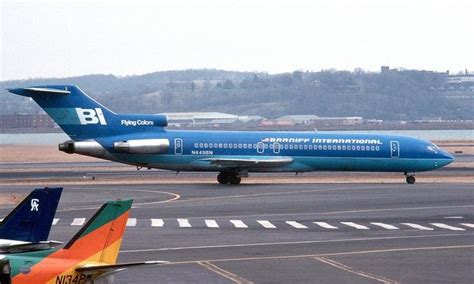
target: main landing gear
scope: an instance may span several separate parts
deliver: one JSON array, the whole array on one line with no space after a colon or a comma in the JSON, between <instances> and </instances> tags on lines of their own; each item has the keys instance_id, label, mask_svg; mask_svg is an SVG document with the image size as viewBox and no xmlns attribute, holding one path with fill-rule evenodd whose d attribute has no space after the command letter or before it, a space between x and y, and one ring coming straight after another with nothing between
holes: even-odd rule
<instances>
[{"instance_id":1,"label":"main landing gear","mask_svg":"<svg viewBox=\"0 0 474 284\"><path fill-rule=\"evenodd\" d=\"M406 182L409 184L414 184L416 180L414 174L411 174L405 173L406 178Z\"/></svg>"},{"instance_id":2,"label":"main landing gear","mask_svg":"<svg viewBox=\"0 0 474 284\"><path fill-rule=\"evenodd\" d=\"M231 172L220 172L217 177L217 181L221 184L231 184L236 185L240 184L241 180L241 178L237 173Z\"/></svg>"}]
</instances>

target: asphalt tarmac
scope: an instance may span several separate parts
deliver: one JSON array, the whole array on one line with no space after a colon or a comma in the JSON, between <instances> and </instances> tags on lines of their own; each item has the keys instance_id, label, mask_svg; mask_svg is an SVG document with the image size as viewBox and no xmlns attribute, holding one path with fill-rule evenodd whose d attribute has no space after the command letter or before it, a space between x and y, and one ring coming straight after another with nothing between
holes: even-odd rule
<instances>
[{"instance_id":1,"label":"asphalt tarmac","mask_svg":"<svg viewBox=\"0 0 474 284\"><path fill-rule=\"evenodd\" d=\"M399 184L364 183L354 184L245 184L238 186L222 186L213 183L199 184L131 184L111 185L105 184L69 185L65 187L50 239L67 242L104 201L119 198L134 198L134 203L119 257L120 262L151 260L167 260L169 264L143 268L129 269L115 275L115 283L199 282L206 283L392 283L472 283L474 278L474 185L469 183L419 183L412 185L404 184L402 178ZM37 181L29 185L0 185L0 191L4 194L24 196L41 181ZM0 206L0 215L5 216L13 206Z\"/></svg>"}]
</instances>

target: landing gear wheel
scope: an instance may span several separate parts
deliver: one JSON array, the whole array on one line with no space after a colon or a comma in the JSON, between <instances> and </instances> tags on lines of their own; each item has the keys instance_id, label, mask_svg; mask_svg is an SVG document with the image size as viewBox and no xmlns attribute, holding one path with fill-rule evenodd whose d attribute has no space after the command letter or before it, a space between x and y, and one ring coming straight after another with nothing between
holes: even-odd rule
<instances>
[{"instance_id":1,"label":"landing gear wheel","mask_svg":"<svg viewBox=\"0 0 474 284\"><path fill-rule=\"evenodd\" d=\"M221 184L228 184L228 174L224 172L220 172L217 177L217 181Z\"/></svg>"},{"instance_id":2,"label":"landing gear wheel","mask_svg":"<svg viewBox=\"0 0 474 284\"><path fill-rule=\"evenodd\" d=\"M240 184L241 180L241 178L234 175L230 175L229 178L230 185L231 184L236 185Z\"/></svg>"},{"instance_id":3,"label":"landing gear wheel","mask_svg":"<svg viewBox=\"0 0 474 284\"><path fill-rule=\"evenodd\" d=\"M217 177L217 181L221 184L231 184L236 185L240 184L241 180L241 178L236 175L237 174L226 172L220 172Z\"/></svg>"},{"instance_id":4,"label":"landing gear wheel","mask_svg":"<svg viewBox=\"0 0 474 284\"><path fill-rule=\"evenodd\" d=\"M406 178L406 182L409 184L414 184L416 180L414 176L407 176Z\"/></svg>"}]
</instances>

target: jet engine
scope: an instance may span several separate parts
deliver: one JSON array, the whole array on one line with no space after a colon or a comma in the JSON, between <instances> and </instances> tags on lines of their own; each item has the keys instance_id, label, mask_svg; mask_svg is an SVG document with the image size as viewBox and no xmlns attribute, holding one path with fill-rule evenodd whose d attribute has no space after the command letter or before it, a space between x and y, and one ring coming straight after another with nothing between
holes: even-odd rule
<instances>
[{"instance_id":1,"label":"jet engine","mask_svg":"<svg viewBox=\"0 0 474 284\"><path fill-rule=\"evenodd\" d=\"M59 146L59 150L69 154L71 154L75 153L89 156L98 157L103 157L106 153L106 151L98 142L94 141L74 141L70 140L57 145Z\"/></svg>"},{"instance_id":2,"label":"jet engine","mask_svg":"<svg viewBox=\"0 0 474 284\"><path fill-rule=\"evenodd\" d=\"M168 139L140 139L138 140L130 140L118 142L115 142L113 146L117 152L127 153L144 154L157 154L167 152L169 148L170 143Z\"/></svg>"}]
</instances>

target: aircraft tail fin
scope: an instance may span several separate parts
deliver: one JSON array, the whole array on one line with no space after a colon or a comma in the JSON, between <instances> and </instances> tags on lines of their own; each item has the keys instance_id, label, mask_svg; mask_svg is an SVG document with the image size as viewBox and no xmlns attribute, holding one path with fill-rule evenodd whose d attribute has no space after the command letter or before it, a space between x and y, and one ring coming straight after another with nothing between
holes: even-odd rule
<instances>
[{"instance_id":1,"label":"aircraft tail fin","mask_svg":"<svg viewBox=\"0 0 474 284\"><path fill-rule=\"evenodd\" d=\"M32 98L73 140L84 140L117 135L133 132L156 131L156 127L162 127L167 126L167 120L166 116L160 115L118 115L108 109L84 93L79 87L72 85L48 85L46 86L40 86L21 88L16 88L6 89L11 93Z\"/></svg>"},{"instance_id":2,"label":"aircraft tail fin","mask_svg":"<svg viewBox=\"0 0 474 284\"><path fill-rule=\"evenodd\" d=\"M0 238L5 239L9 239L36 243L47 240L57 208L62 191L62 188L40 188L33 190L0 224Z\"/></svg>"},{"instance_id":3,"label":"aircraft tail fin","mask_svg":"<svg viewBox=\"0 0 474 284\"><path fill-rule=\"evenodd\" d=\"M119 200L115 201L106 202L96 213L66 245L62 250L64 258L69 258L80 259L111 264L115 264L120 248L122 240L132 203L132 200Z\"/></svg>"}]
</instances>

